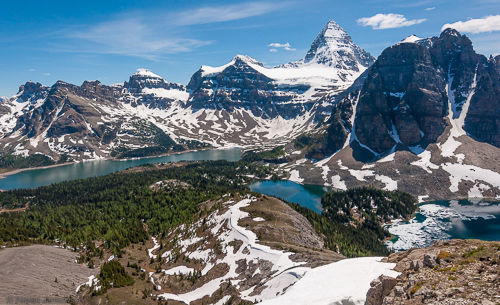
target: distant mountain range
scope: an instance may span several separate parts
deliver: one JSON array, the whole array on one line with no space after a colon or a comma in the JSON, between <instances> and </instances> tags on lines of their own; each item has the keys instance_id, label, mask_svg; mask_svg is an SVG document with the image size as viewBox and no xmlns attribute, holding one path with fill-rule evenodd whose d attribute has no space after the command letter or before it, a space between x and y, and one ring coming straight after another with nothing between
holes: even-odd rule
<instances>
[{"instance_id":1,"label":"distant mountain range","mask_svg":"<svg viewBox=\"0 0 500 305\"><path fill-rule=\"evenodd\" d=\"M328 116L336 95L340 94L350 87L356 78L374 62L374 58L354 44L348 34L335 21L330 21L317 37L303 60L278 67L267 67L249 56L237 55L228 64L218 67L202 66L193 76L187 86L168 82L150 71L141 69L122 85L107 86L97 81L87 81L78 86L59 81L51 87L29 82L21 86L17 94L1 104L0 146L4 152L22 155L41 153L56 159L65 154L76 160L103 158L120 155L127 156L164 152L174 149L211 146L215 147L230 146L276 145L285 143L306 130L311 130L315 124ZM318 99L327 94L332 97L328 102L318 103Z\"/></svg>"},{"instance_id":2,"label":"distant mountain range","mask_svg":"<svg viewBox=\"0 0 500 305\"><path fill-rule=\"evenodd\" d=\"M269 68L247 55L237 55L228 63L219 67L201 66L186 86L169 82L150 71L141 69L122 84L108 86L96 81L86 81L80 87L60 81L50 87L31 82L22 85L16 95L0 102L0 149L5 153L25 156L36 153L45 154L57 161L62 155L78 160L117 157L137 157L193 148L242 146L247 147L270 147L285 145L292 161L282 168L294 173L295 181L325 184L343 188L369 183L386 188L400 188L418 195L434 194L436 198L468 196L500 197L500 56L487 58L476 53L469 38L449 28L438 37L421 39L413 35L384 50L377 60L356 45L348 34L334 21L329 21L318 35L302 60ZM440 183L432 183L426 175L438 179ZM426 183L417 184L418 179L425 179Z\"/></svg>"}]
</instances>

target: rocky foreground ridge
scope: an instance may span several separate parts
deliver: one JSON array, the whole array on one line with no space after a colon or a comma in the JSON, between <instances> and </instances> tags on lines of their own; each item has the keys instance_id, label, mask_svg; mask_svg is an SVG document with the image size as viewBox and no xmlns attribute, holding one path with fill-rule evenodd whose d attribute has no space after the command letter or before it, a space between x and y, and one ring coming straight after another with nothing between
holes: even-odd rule
<instances>
[{"instance_id":1,"label":"rocky foreground ridge","mask_svg":"<svg viewBox=\"0 0 500 305\"><path fill-rule=\"evenodd\" d=\"M437 242L429 248L413 249L392 254L384 261L396 263L395 270L401 273L397 278L381 276L371 283L371 287L367 294L366 305L401 304L473 304L491 305L500 303L500 242L487 242L475 240L450 240Z\"/></svg>"}]
</instances>

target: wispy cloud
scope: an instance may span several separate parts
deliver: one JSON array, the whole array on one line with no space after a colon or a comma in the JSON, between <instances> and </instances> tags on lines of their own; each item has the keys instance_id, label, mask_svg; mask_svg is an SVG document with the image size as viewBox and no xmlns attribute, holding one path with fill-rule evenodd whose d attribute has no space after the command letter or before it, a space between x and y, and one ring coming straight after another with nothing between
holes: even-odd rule
<instances>
[{"instance_id":1,"label":"wispy cloud","mask_svg":"<svg viewBox=\"0 0 500 305\"><path fill-rule=\"evenodd\" d=\"M273 48L268 51L273 52L277 52L280 48L287 51L296 51L296 49L291 47L291 44L287 42L285 43L280 43L274 42L276 43L270 43L266 46Z\"/></svg>"},{"instance_id":2,"label":"wispy cloud","mask_svg":"<svg viewBox=\"0 0 500 305\"><path fill-rule=\"evenodd\" d=\"M176 24L181 25L191 25L213 23L230 21L242 19L255 16L263 15L279 9L285 4L279 3L253 2L245 3L209 7L205 7L189 10L175 14L174 15Z\"/></svg>"},{"instance_id":3,"label":"wispy cloud","mask_svg":"<svg viewBox=\"0 0 500 305\"><path fill-rule=\"evenodd\" d=\"M195 48L207 45L213 42L209 41L178 37L173 35L164 34L155 26L150 24L145 20L139 17L131 17L133 18L119 19L94 25L79 31L75 31L68 34L69 37L77 40L85 46L78 46L78 49L85 52L89 52L135 56L150 59L154 59L161 54L167 54L190 51Z\"/></svg>"},{"instance_id":4,"label":"wispy cloud","mask_svg":"<svg viewBox=\"0 0 500 305\"><path fill-rule=\"evenodd\" d=\"M436 9L436 8L434 5L433 7L429 7L425 8L425 11L431 11Z\"/></svg>"},{"instance_id":5,"label":"wispy cloud","mask_svg":"<svg viewBox=\"0 0 500 305\"><path fill-rule=\"evenodd\" d=\"M77 29L66 30L63 34L64 38L72 40L73 44L66 43L60 50L73 52L111 54L115 54L139 57L155 61L163 55L190 51L214 43L214 41L189 37L189 26L201 24L217 23L238 20L270 13L282 7L281 3L248 2L239 4L220 6L208 6L176 12L133 12L126 15L115 16L108 21L104 21L96 24L81 26Z\"/></svg>"},{"instance_id":6,"label":"wispy cloud","mask_svg":"<svg viewBox=\"0 0 500 305\"><path fill-rule=\"evenodd\" d=\"M500 31L500 15L494 15L488 16L482 18L474 19L470 19L466 21L459 21L454 23L448 24L443 25L442 30L448 28L452 28L457 30L457 31L470 33L474 34L487 32Z\"/></svg>"},{"instance_id":7,"label":"wispy cloud","mask_svg":"<svg viewBox=\"0 0 500 305\"><path fill-rule=\"evenodd\" d=\"M382 14L380 13L370 17L358 18L357 23L363 26L369 26L376 30L377 30L406 27L421 23L426 21L426 19L418 19L408 20L404 15L391 13L387 14Z\"/></svg>"}]
</instances>

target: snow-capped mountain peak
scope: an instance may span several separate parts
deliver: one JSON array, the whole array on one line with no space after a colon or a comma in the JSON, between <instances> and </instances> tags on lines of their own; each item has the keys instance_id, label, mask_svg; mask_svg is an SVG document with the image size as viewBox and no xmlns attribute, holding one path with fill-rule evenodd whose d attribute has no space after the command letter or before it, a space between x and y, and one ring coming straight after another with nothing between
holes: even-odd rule
<instances>
[{"instance_id":1,"label":"snow-capped mountain peak","mask_svg":"<svg viewBox=\"0 0 500 305\"><path fill-rule=\"evenodd\" d=\"M230 66L240 65L242 64L250 66L252 65L256 65L262 67L263 67L263 64L257 60L247 55L244 55L238 54L234 56L230 62L224 65L220 66L213 66L203 65L200 69L200 71L203 77L213 75L221 72Z\"/></svg>"},{"instance_id":2,"label":"snow-capped mountain peak","mask_svg":"<svg viewBox=\"0 0 500 305\"><path fill-rule=\"evenodd\" d=\"M129 81L124 83L124 87L126 87L130 92L134 93L138 93L142 91L146 88L153 89L161 88L166 89L172 89L170 88L180 89L184 90L182 85L168 82L163 78L147 69L140 68L136 70L138 71L131 76L130 75Z\"/></svg>"},{"instance_id":3,"label":"snow-capped mountain peak","mask_svg":"<svg viewBox=\"0 0 500 305\"><path fill-rule=\"evenodd\" d=\"M136 73L132 74L135 76L147 77L154 78L163 78L158 75L154 73L147 69L142 68L138 68Z\"/></svg>"},{"instance_id":4,"label":"snow-capped mountain peak","mask_svg":"<svg viewBox=\"0 0 500 305\"><path fill-rule=\"evenodd\" d=\"M256 65L263 66L263 64L257 60L247 55L242 55L238 54L232 59L232 63L238 62L239 61L243 62L247 64L252 64Z\"/></svg>"},{"instance_id":5,"label":"snow-capped mountain peak","mask_svg":"<svg viewBox=\"0 0 500 305\"><path fill-rule=\"evenodd\" d=\"M413 34L409 36L402 40L400 43L414 43L420 40L421 40L423 39L419 37Z\"/></svg>"},{"instance_id":6,"label":"snow-capped mountain peak","mask_svg":"<svg viewBox=\"0 0 500 305\"><path fill-rule=\"evenodd\" d=\"M322 37L326 39L329 39L334 42L343 39L351 39L350 37L344 29L337 23L333 20L330 20L324 27L320 33L317 38L318 40L318 37Z\"/></svg>"},{"instance_id":7,"label":"snow-capped mountain peak","mask_svg":"<svg viewBox=\"0 0 500 305\"><path fill-rule=\"evenodd\" d=\"M349 34L338 24L334 20L330 20L323 28L312 43L310 48L303 59L299 61L290 63L280 66L285 68L311 66L321 66L336 69L337 81L346 82L352 82L376 60L368 53L355 44Z\"/></svg>"},{"instance_id":8,"label":"snow-capped mountain peak","mask_svg":"<svg viewBox=\"0 0 500 305\"><path fill-rule=\"evenodd\" d=\"M324 27L313 42L309 50L303 60L304 64L313 63L321 64L341 69L357 71L365 69L374 62L374 58L367 52L355 45L351 38L343 28L331 19Z\"/></svg>"}]
</instances>

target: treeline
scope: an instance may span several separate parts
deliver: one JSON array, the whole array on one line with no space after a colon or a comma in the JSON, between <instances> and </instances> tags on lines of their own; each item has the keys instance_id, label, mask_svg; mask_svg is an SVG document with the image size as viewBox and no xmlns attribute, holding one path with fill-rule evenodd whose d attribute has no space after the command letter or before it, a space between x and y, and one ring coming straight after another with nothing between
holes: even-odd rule
<instances>
[{"instance_id":1,"label":"treeline","mask_svg":"<svg viewBox=\"0 0 500 305\"><path fill-rule=\"evenodd\" d=\"M321 215L297 205L291 205L309 220L317 232L324 236L326 247L334 251L338 251L348 257L375 255L387 255L388 251L382 240L391 235L384 229L383 224L393 219L401 218L406 219L410 217L416 209L416 199L410 194L400 191L388 191L365 187L341 191L331 191L324 194L321 200L323 211Z\"/></svg>"},{"instance_id":2,"label":"treeline","mask_svg":"<svg viewBox=\"0 0 500 305\"><path fill-rule=\"evenodd\" d=\"M150 234L163 236L170 228L192 220L200 212L199 203L204 201L217 198L226 193L242 192L246 191L247 175L261 176L269 175L269 169L249 163L218 161L211 161L178 166L170 166L164 169L156 169L152 166L147 166L142 170L124 171L101 177L70 181L34 189L15 190L0 193L1 206L17 207L29 202L29 209L21 213L5 213L0 215L0 242L8 244L39 243L56 240L61 241L72 247L77 248L83 243L98 240L104 241L104 246L118 255L122 248L130 244L145 241ZM188 183L192 188L167 189L159 192L151 190L149 186L159 180L174 179Z\"/></svg>"},{"instance_id":3,"label":"treeline","mask_svg":"<svg viewBox=\"0 0 500 305\"><path fill-rule=\"evenodd\" d=\"M26 157L17 155L8 154L0 155L0 169L17 169L33 167L48 166L56 164L54 160L47 156L42 154L33 154ZM70 158L66 155L61 155L61 156L57 163L62 163L70 161Z\"/></svg>"},{"instance_id":4,"label":"treeline","mask_svg":"<svg viewBox=\"0 0 500 305\"><path fill-rule=\"evenodd\" d=\"M257 151L253 150L245 152L242 156L242 160L248 162L253 162L262 161L270 163L285 163L289 161L286 155L284 150L284 146L277 146L271 150Z\"/></svg>"},{"instance_id":5,"label":"treeline","mask_svg":"<svg viewBox=\"0 0 500 305\"><path fill-rule=\"evenodd\" d=\"M170 152L179 152L188 149L195 149L208 147L208 144L194 140L181 140L177 143L161 129L152 123L147 124L139 122L134 122L133 125L135 127L137 135L144 147L136 148L128 148L124 146L120 146L114 149L110 154L112 156L120 159L127 158L133 158L151 156L164 154Z\"/></svg>"},{"instance_id":6,"label":"treeline","mask_svg":"<svg viewBox=\"0 0 500 305\"><path fill-rule=\"evenodd\" d=\"M324 238L325 247L333 251L339 252L347 257L372 256L377 255L386 256L389 252L387 247L379 240L375 234L365 228L359 229L352 226L333 221L328 218L323 214L319 214L309 209L293 203L289 203L293 208L307 218L317 233Z\"/></svg>"}]
</instances>

